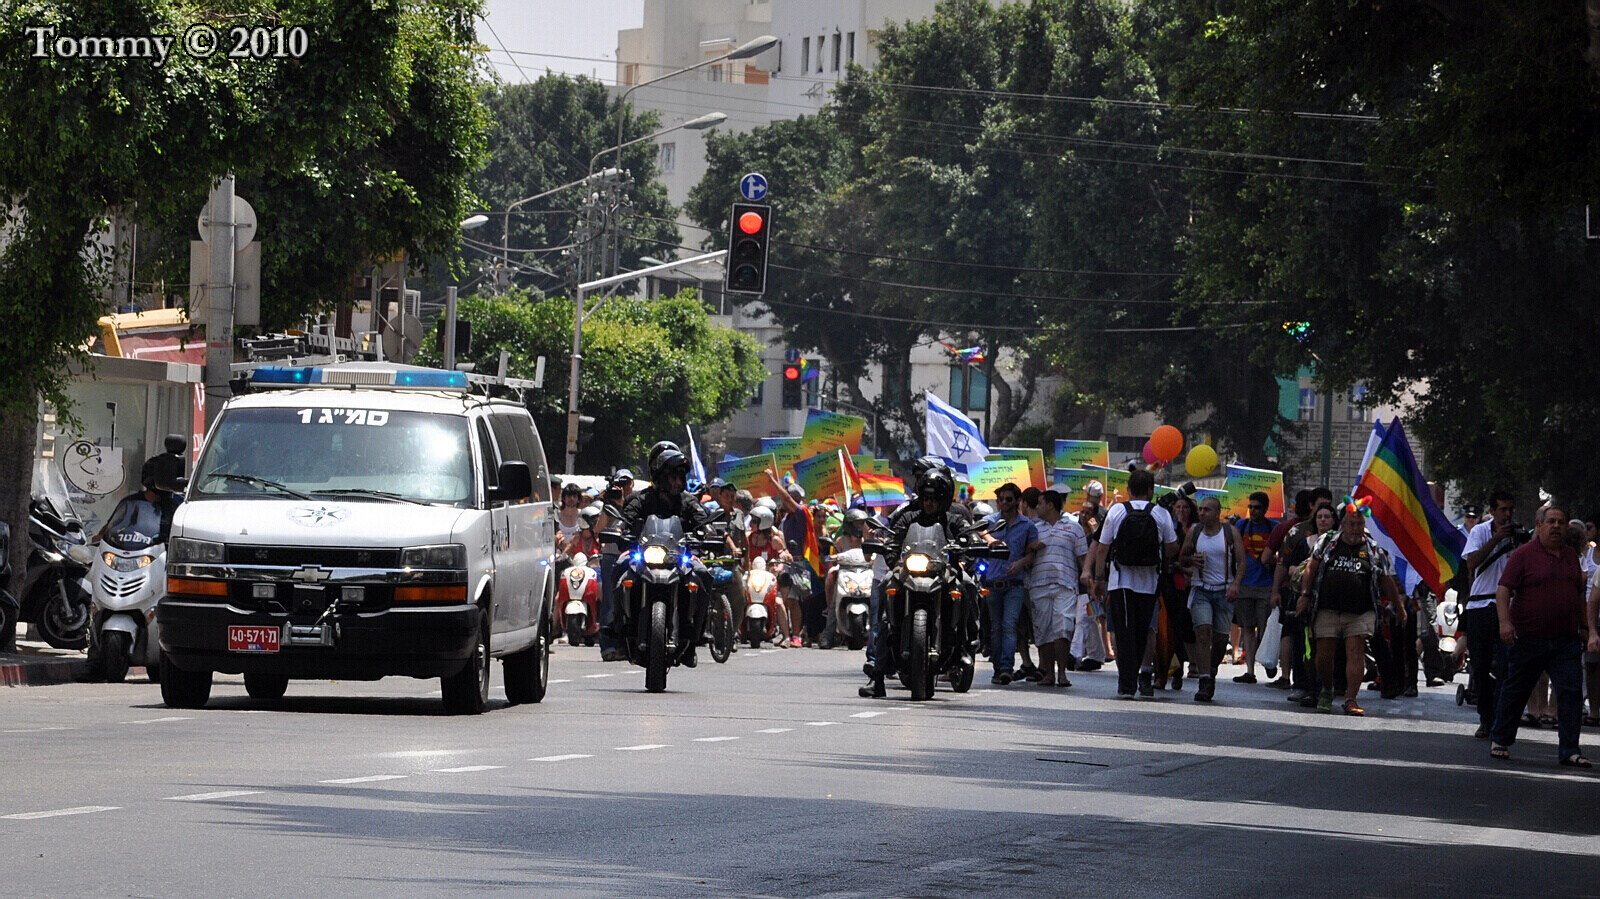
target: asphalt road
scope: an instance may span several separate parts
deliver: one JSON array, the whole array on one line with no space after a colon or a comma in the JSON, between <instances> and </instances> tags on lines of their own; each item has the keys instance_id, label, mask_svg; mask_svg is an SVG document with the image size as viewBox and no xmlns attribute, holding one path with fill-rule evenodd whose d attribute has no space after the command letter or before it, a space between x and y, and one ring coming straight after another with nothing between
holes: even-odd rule
<instances>
[{"instance_id":1,"label":"asphalt road","mask_svg":"<svg viewBox=\"0 0 1600 899\"><path fill-rule=\"evenodd\" d=\"M859 653L744 649L726 665L672 670L666 695L644 694L642 669L599 662L596 650L557 647L548 699L538 706L505 707L496 665L495 705L480 718L444 717L434 681L296 682L281 702L250 701L239 678L220 678L206 710L166 710L153 684L0 688L0 896L181 897L694 896L1511 896L1600 894L1600 777L1556 767L1553 731L1525 731L1509 764L1491 763L1472 716L1445 687L1411 700L1367 700L1368 718L1319 714L1286 703L1280 690L1220 683L1215 705L1194 704L1190 689L1134 702L1115 701L1113 672L1077 673L1072 689L987 686L914 705L894 689L887 700L858 700Z\"/></svg>"}]
</instances>

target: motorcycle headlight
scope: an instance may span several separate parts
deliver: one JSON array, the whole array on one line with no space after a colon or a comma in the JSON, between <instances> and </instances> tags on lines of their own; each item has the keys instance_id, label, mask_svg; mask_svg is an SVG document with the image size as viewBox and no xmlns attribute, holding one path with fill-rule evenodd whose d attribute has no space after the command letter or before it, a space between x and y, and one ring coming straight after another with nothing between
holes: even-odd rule
<instances>
[{"instance_id":1,"label":"motorcycle headlight","mask_svg":"<svg viewBox=\"0 0 1600 899\"><path fill-rule=\"evenodd\" d=\"M1442 637L1439 643L1439 647L1441 651L1447 654L1453 653L1458 643L1454 637Z\"/></svg>"},{"instance_id":2,"label":"motorcycle headlight","mask_svg":"<svg viewBox=\"0 0 1600 899\"><path fill-rule=\"evenodd\" d=\"M114 553L107 551L102 554L102 560L106 565L114 568L115 567L119 557Z\"/></svg>"},{"instance_id":3,"label":"motorcycle headlight","mask_svg":"<svg viewBox=\"0 0 1600 899\"><path fill-rule=\"evenodd\" d=\"M403 548L401 558L401 567L411 569L432 569L461 570L466 568L466 547L462 544L439 544Z\"/></svg>"},{"instance_id":4,"label":"motorcycle headlight","mask_svg":"<svg viewBox=\"0 0 1600 899\"><path fill-rule=\"evenodd\" d=\"M906 557L904 564L908 572L920 574L928 571L931 561L927 555L919 553L912 553Z\"/></svg>"},{"instance_id":5,"label":"motorcycle headlight","mask_svg":"<svg viewBox=\"0 0 1600 899\"><path fill-rule=\"evenodd\" d=\"M666 551L665 547L657 545L645 546L643 553L643 557L644 563L648 566L660 566L666 564Z\"/></svg>"},{"instance_id":6,"label":"motorcycle headlight","mask_svg":"<svg viewBox=\"0 0 1600 899\"><path fill-rule=\"evenodd\" d=\"M757 593L764 592L767 588L769 584L769 575L764 572L754 571L748 575L749 588Z\"/></svg>"},{"instance_id":7,"label":"motorcycle headlight","mask_svg":"<svg viewBox=\"0 0 1600 899\"><path fill-rule=\"evenodd\" d=\"M168 551L173 563L220 564L225 561L225 549L224 544L180 537L171 539Z\"/></svg>"}]
</instances>

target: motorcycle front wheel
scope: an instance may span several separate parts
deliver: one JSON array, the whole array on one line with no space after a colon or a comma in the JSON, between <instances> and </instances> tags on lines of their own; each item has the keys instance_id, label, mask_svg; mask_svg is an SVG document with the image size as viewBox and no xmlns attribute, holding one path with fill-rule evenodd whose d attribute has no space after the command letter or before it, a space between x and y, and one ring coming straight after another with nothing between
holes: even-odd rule
<instances>
[{"instance_id":1,"label":"motorcycle front wheel","mask_svg":"<svg viewBox=\"0 0 1600 899\"><path fill-rule=\"evenodd\" d=\"M110 631L104 634L103 655L107 681L111 683L120 683L125 680L131 663L131 637L122 631Z\"/></svg>"},{"instance_id":2,"label":"motorcycle front wheel","mask_svg":"<svg viewBox=\"0 0 1600 899\"><path fill-rule=\"evenodd\" d=\"M38 627L40 634L49 645L58 649L79 650L88 646L88 632L91 621L91 609L87 602L73 602L53 594L41 611Z\"/></svg>"},{"instance_id":3,"label":"motorcycle front wheel","mask_svg":"<svg viewBox=\"0 0 1600 899\"><path fill-rule=\"evenodd\" d=\"M659 693L665 690L668 664L666 648L668 629L666 603L658 601L652 604L650 610L650 626L647 663L646 668L646 688L648 692Z\"/></svg>"},{"instance_id":4,"label":"motorcycle front wheel","mask_svg":"<svg viewBox=\"0 0 1600 899\"><path fill-rule=\"evenodd\" d=\"M933 666L929 664L928 643L928 619L926 610L914 611L909 626L909 657L903 667L905 679L908 683L912 701L923 701L931 698L934 691L934 684L936 673Z\"/></svg>"},{"instance_id":5,"label":"motorcycle front wheel","mask_svg":"<svg viewBox=\"0 0 1600 899\"><path fill-rule=\"evenodd\" d=\"M721 596L709 612L710 620L708 629L710 638L710 650L713 660L719 664L726 663L731 654L735 638L732 627L731 606L726 596Z\"/></svg>"}]
</instances>

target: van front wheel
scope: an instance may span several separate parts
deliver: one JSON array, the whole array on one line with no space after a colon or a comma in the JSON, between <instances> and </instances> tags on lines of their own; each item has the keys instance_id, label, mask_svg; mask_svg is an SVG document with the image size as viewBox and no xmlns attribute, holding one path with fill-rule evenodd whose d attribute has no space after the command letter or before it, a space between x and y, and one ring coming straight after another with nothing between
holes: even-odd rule
<instances>
[{"instance_id":1,"label":"van front wheel","mask_svg":"<svg viewBox=\"0 0 1600 899\"><path fill-rule=\"evenodd\" d=\"M478 637L472 656L458 673L441 679L443 703L447 713L454 715L481 714L487 706L490 676L490 621L488 611L480 607Z\"/></svg>"}]
</instances>

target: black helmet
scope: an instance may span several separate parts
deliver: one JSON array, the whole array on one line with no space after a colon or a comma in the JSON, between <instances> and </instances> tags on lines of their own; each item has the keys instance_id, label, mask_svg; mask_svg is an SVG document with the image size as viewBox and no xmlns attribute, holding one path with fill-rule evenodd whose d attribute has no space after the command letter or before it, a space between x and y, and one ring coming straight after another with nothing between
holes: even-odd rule
<instances>
[{"instance_id":1,"label":"black helmet","mask_svg":"<svg viewBox=\"0 0 1600 899\"><path fill-rule=\"evenodd\" d=\"M917 480L916 489L917 496L921 500L934 500L942 506L948 505L952 500L954 493L954 481L942 466L923 473Z\"/></svg>"},{"instance_id":2,"label":"black helmet","mask_svg":"<svg viewBox=\"0 0 1600 899\"><path fill-rule=\"evenodd\" d=\"M670 441L663 440L658 442L651 447L647 459L647 470L654 472L657 458L661 453L669 449L675 451L681 452L680 446Z\"/></svg>"},{"instance_id":3,"label":"black helmet","mask_svg":"<svg viewBox=\"0 0 1600 899\"><path fill-rule=\"evenodd\" d=\"M926 455L913 461L911 465L914 480L919 481L924 474L935 469L944 469L948 467L944 460L936 456Z\"/></svg>"},{"instance_id":4,"label":"black helmet","mask_svg":"<svg viewBox=\"0 0 1600 899\"><path fill-rule=\"evenodd\" d=\"M666 445L658 444L656 449L652 450L650 461L651 480L655 486L665 488L669 474L680 474L687 479L690 469L690 462L675 445L663 442Z\"/></svg>"},{"instance_id":5,"label":"black helmet","mask_svg":"<svg viewBox=\"0 0 1600 899\"><path fill-rule=\"evenodd\" d=\"M866 510L858 507L847 510L843 517L843 523L847 525L857 524L858 525L868 521L870 517Z\"/></svg>"}]
</instances>

